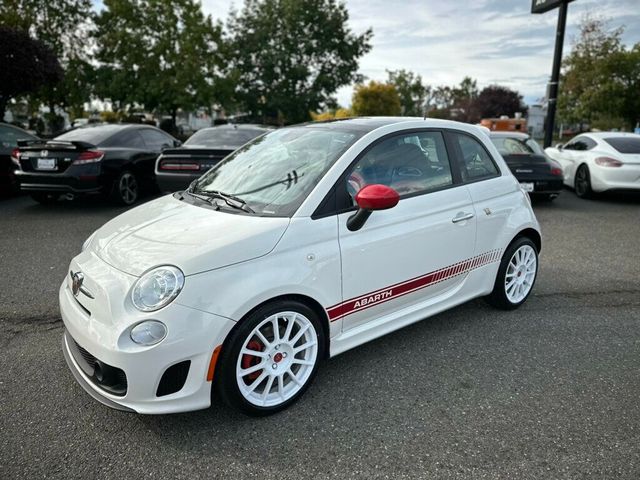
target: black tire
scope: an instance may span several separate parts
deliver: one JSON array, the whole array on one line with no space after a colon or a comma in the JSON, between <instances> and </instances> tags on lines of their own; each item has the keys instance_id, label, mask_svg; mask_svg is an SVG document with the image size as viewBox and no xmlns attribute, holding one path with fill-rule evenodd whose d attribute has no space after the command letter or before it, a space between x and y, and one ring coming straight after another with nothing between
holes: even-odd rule
<instances>
[{"instance_id":1,"label":"black tire","mask_svg":"<svg viewBox=\"0 0 640 480\"><path fill-rule=\"evenodd\" d=\"M316 375L320 361L325 356L325 334L318 316L311 308L300 302L289 300L281 300L269 303L259 308L240 321L224 343L216 368L212 393L214 402L216 396L230 407L251 416L267 416L278 412L286 408L299 399L309 387ZM279 404L271 406L259 406L247 400L240 390L236 369L247 355L240 355L245 343L255 338L252 333L265 319L282 312L294 312L303 316L310 321L315 332L309 332L315 335L317 346L315 362L311 367L311 372L304 383L294 395ZM285 330L287 324L283 318L278 320L280 335ZM266 368L261 371L268 375L270 362L279 360L272 360L270 355L269 359L265 359ZM270 377L265 377L264 382L259 382L257 390L261 387L265 391ZM259 381L251 378L247 381ZM277 388L275 382L271 388ZM292 354L290 358L296 358Z\"/></svg>"},{"instance_id":2,"label":"black tire","mask_svg":"<svg viewBox=\"0 0 640 480\"><path fill-rule=\"evenodd\" d=\"M140 188L138 180L134 173L128 170L123 170L116 178L113 183L110 194L111 198L116 204L129 206L134 204L138 200L139 196Z\"/></svg>"},{"instance_id":3,"label":"black tire","mask_svg":"<svg viewBox=\"0 0 640 480\"><path fill-rule=\"evenodd\" d=\"M581 198L585 199L592 198L594 193L592 189L590 178L590 173L587 164L582 164L577 169L574 181L574 186L576 195Z\"/></svg>"},{"instance_id":4,"label":"black tire","mask_svg":"<svg viewBox=\"0 0 640 480\"><path fill-rule=\"evenodd\" d=\"M43 205L52 205L58 201L59 195L55 194L45 193L37 192L39 193L31 193L30 195L32 199L39 203Z\"/></svg>"},{"instance_id":5,"label":"black tire","mask_svg":"<svg viewBox=\"0 0 640 480\"><path fill-rule=\"evenodd\" d=\"M503 310L512 310L517 308L526 301L533 289L539 268L538 259L538 251L536 246L532 240L526 237L518 237L508 246L503 255L498 271L492 292L484 298L490 305ZM514 301L508 297L506 280L507 270L512 259L517 251L525 246L532 247L535 260L535 272L529 288L524 298Z\"/></svg>"}]
</instances>

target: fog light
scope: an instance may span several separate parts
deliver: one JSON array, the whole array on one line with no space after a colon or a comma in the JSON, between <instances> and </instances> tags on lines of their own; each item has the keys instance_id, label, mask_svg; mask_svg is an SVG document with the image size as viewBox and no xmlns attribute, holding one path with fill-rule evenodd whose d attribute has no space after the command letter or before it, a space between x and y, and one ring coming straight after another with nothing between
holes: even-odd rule
<instances>
[{"instance_id":1,"label":"fog light","mask_svg":"<svg viewBox=\"0 0 640 480\"><path fill-rule=\"evenodd\" d=\"M154 320L148 320L140 323L133 327L130 334L130 338L136 343L141 345L148 346L155 345L164 339L167 333L166 326L161 322Z\"/></svg>"}]
</instances>

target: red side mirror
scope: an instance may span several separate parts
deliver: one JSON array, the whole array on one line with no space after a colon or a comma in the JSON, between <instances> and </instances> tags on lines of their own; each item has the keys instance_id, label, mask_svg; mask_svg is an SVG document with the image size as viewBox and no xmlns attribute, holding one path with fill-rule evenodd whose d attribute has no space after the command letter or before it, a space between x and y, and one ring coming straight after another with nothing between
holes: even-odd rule
<instances>
[{"instance_id":1,"label":"red side mirror","mask_svg":"<svg viewBox=\"0 0 640 480\"><path fill-rule=\"evenodd\" d=\"M355 199L359 207L358 211L347 219L347 228L351 231L357 231L363 226L373 211L394 208L398 203L400 198L398 192L387 186L379 184L372 184L364 187L357 193Z\"/></svg>"},{"instance_id":2,"label":"red side mirror","mask_svg":"<svg viewBox=\"0 0 640 480\"><path fill-rule=\"evenodd\" d=\"M361 209L371 211L389 209L395 207L398 203L400 198L398 193L393 188L380 184L372 184L364 187L357 193L355 199L358 205Z\"/></svg>"}]
</instances>

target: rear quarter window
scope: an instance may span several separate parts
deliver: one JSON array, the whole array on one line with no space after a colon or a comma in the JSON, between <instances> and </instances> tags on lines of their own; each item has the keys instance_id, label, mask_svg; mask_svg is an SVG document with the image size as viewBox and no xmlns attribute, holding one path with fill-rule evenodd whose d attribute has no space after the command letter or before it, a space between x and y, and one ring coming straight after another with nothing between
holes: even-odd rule
<instances>
[{"instance_id":1,"label":"rear quarter window","mask_svg":"<svg viewBox=\"0 0 640 480\"><path fill-rule=\"evenodd\" d=\"M486 149L479 141L470 135L459 133L453 133L454 138L459 148L461 159L461 163L460 168L463 181L470 182L494 177L500 174L498 169L495 163Z\"/></svg>"},{"instance_id":2,"label":"rear quarter window","mask_svg":"<svg viewBox=\"0 0 640 480\"><path fill-rule=\"evenodd\" d=\"M624 154L640 154L640 138L626 137L613 137L611 138L605 138L604 141L614 148L617 152Z\"/></svg>"},{"instance_id":3,"label":"rear quarter window","mask_svg":"<svg viewBox=\"0 0 640 480\"><path fill-rule=\"evenodd\" d=\"M32 140L36 138L17 129L9 128L11 127L0 126L0 148L4 149L13 148L17 147L17 140Z\"/></svg>"}]
</instances>

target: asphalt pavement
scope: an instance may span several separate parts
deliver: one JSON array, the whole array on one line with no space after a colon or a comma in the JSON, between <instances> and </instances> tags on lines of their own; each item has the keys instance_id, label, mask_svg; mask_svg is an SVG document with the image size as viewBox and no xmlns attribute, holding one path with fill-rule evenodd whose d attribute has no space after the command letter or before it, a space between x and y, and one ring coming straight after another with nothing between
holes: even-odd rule
<instances>
[{"instance_id":1,"label":"asphalt pavement","mask_svg":"<svg viewBox=\"0 0 640 480\"><path fill-rule=\"evenodd\" d=\"M516 312L499 312L477 300L431 318L336 357L323 365L314 384L297 405L277 415L260 419L245 417L217 404L205 411L165 416L144 416L111 410L94 401L75 382L64 361L61 349L62 326L57 305L57 290L69 263L92 231L123 210L98 201L67 202L51 207L38 205L25 196L0 201L0 478L129 479L146 478L305 479L344 478L639 479L640 473L640 196L609 196L592 201L580 200L567 190L555 201L534 206L543 229L541 269L532 297Z\"/></svg>"}]
</instances>

